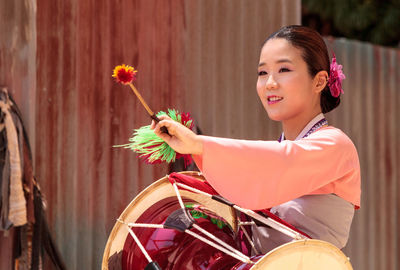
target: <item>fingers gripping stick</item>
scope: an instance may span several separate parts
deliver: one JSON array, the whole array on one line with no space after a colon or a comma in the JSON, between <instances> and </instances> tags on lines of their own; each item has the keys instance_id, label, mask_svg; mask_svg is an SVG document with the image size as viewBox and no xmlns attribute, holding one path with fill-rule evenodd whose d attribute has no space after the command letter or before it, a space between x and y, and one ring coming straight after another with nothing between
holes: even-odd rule
<instances>
[{"instance_id":1,"label":"fingers gripping stick","mask_svg":"<svg viewBox=\"0 0 400 270\"><path fill-rule=\"evenodd\" d=\"M170 135L167 128L164 126L160 128L160 131L163 133ZM157 116L153 113L151 116L152 119L157 123L161 121Z\"/></svg>"}]
</instances>

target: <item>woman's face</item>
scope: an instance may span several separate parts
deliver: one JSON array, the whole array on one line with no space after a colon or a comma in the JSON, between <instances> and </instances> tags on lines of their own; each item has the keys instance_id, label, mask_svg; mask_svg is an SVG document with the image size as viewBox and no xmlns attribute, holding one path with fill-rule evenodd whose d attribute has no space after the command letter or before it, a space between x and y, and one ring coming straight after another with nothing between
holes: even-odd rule
<instances>
[{"instance_id":1,"label":"woman's face","mask_svg":"<svg viewBox=\"0 0 400 270\"><path fill-rule=\"evenodd\" d=\"M320 109L320 96L313 86L314 82L313 78L309 75L307 65L303 59L301 50L291 45L287 40L280 38L274 38L266 42L261 51L258 70L257 93L270 119L277 121L297 120L302 121L315 116L315 111Z\"/></svg>"}]
</instances>

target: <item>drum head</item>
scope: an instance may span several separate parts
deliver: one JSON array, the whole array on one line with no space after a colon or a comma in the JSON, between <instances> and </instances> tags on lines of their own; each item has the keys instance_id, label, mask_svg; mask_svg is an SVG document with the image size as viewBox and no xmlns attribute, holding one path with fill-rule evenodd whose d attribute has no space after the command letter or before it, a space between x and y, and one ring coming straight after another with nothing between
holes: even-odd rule
<instances>
[{"instance_id":1,"label":"drum head","mask_svg":"<svg viewBox=\"0 0 400 270\"><path fill-rule=\"evenodd\" d=\"M179 204L173 187L166 176L152 184L135 197L118 218L126 223L151 223L160 224L164 221L166 216L179 208ZM146 259L141 253L137 246L129 234L127 225L117 221L114 226L111 232L106 245L103 257L102 266L102 270L123 269L143 269L143 267L136 268L136 262L140 261L141 266ZM175 251L170 251L176 254L173 260L182 260L190 254L196 254L197 258L199 253L204 252L203 257L211 256L215 256L209 247L199 244L189 235L172 230L166 229L133 228L132 229L146 248L151 248L154 244L163 245L172 241L179 241L179 243L173 245ZM220 237L225 239L230 245L234 243L233 236L237 229L237 220L233 208L219 203L203 195L194 193L184 190L179 190L185 204L199 204L225 221L228 226L222 230L217 229L215 233ZM184 172L187 174L196 178L201 182L205 179L196 172ZM216 226L208 221L203 220L199 227L208 226L208 230ZM152 256L158 257L169 256L163 254L159 256L153 253ZM111 266L110 261L117 267ZM127 263L131 266L126 267ZM168 248L164 248L163 252Z\"/></svg>"},{"instance_id":2,"label":"drum head","mask_svg":"<svg viewBox=\"0 0 400 270\"><path fill-rule=\"evenodd\" d=\"M283 269L288 270L318 270L322 269L327 270L351 270L353 269L349 260L340 249L329 243L324 241L312 239L305 240L301 240L288 243L281 246L271 251L262 257L255 265L250 268L252 270L279 270Z\"/></svg>"}]
</instances>

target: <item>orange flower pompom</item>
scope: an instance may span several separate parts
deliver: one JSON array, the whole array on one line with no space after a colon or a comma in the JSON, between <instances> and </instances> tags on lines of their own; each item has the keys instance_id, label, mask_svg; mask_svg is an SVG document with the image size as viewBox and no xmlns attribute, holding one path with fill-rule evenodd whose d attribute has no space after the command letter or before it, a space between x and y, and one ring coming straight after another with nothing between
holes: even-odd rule
<instances>
[{"instance_id":1,"label":"orange flower pompom","mask_svg":"<svg viewBox=\"0 0 400 270\"><path fill-rule=\"evenodd\" d=\"M117 82L119 82L123 84L128 84L132 82L132 81L136 79L136 76L137 70L136 70L132 67L128 65L123 64L115 67L113 73L112 77L114 77L115 78Z\"/></svg>"}]
</instances>

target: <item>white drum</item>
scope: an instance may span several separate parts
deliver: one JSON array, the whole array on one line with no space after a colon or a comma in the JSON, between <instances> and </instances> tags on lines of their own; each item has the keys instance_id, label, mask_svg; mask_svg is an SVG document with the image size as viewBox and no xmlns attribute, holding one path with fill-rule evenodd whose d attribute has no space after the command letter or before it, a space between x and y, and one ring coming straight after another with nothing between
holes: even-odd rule
<instances>
[{"instance_id":1,"label":"white drum","mask_svg":"<svg viewBox=\"0 0 400 270\"><path fill-rule=\"evenodd\" d=\"M327 242L313 239L308 239L306 240L299 240L288 243L276 248L265 255L253 266L249 268L235 268L238 269L249 269L253 270L257 269L262 270L323 270L353 270L349 258L344 255L344 253L335 246Z\"/></svg>"}]
</instances>

